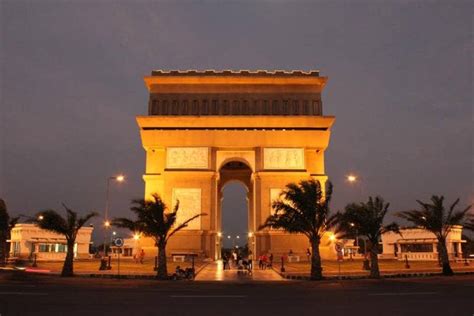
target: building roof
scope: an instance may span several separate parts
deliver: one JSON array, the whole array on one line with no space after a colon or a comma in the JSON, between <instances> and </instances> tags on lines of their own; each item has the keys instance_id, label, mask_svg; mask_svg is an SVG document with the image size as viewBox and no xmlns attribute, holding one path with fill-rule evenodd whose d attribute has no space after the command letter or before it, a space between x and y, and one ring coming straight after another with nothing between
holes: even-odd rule
<instances>
[{"instance_id":1,"label":"building roof","mask_svg":"<svg viewBox=\"0 0 474 316\"><path fill-rule=\"evenodd\" d=\"M151 76L218 76L234 76L263 77L269 77L273 76L284 77L319 77L319 70L311 70L307 71L297 70L290 71L278 70L266 71L268 70L217 70L219 71L213 70L154 70L151 72Z\"/></svg>"}]
</instances>

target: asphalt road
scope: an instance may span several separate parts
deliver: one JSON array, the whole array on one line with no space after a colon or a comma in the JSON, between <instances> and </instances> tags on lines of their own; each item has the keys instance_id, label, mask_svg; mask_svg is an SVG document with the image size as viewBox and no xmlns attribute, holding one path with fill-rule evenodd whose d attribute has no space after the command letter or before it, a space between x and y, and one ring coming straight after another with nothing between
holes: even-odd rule
<instances>
[{"instance_id":1,"label":"asphalt road","mask_svg":"<svg viewBox=\"0 0 474 316\"><path fill-rule=\"evenodd\" d=\"M19 315L173 315L237 315L241 316L256 315L421 315L474 315L474 275L445 278L433 277L412 279L356 280L311 282L306 281L233 283L180 281L176 282L161 282L150 280L114 280L78 278L66 279L43 277L20 279L0 278L0 316Z\"/></svg>"}]
</instances>

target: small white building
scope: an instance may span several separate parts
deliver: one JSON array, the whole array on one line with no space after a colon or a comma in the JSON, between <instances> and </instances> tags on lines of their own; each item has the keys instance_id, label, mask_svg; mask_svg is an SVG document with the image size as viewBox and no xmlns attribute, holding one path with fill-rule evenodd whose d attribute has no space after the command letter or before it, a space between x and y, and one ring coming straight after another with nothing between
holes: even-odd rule
<instances>
[{"instance_id":1,"label":"small white building","mask_svg":"<svg viewBox=\"0 0 474 316\"><path fill-rule=\"evenodd\" d=\"M64 260L67 252L67 244L64 236L40 228L34 224L19 223L15 225L11 232L10 246L10 259L27 260L32 260L36 256L36 260L49 260L53 261L58 260ZM82 258L89 258L89 249L93 227L82 227L78 232L74 249L74 257L79 259Z\"/></svg>"},{"instance_id":2,"label":"small white building","mask_svg":"<svg viewBox=\"0 0 474 316\"><path fill-rule=\"evenodd\" d=\"M388 232L382 235L383 252L380 257L383 258L394 258L400 260L405 260L405 256L409 260L438 260L438 241L436 237L433 233L421 228L406 228L400 230L401 235L393 232ZM461 244L465 242L462 238L462 226L452 226L447 236L446 244L450 260L462 259L462 251Z\"/></svg>"}]
</instances>

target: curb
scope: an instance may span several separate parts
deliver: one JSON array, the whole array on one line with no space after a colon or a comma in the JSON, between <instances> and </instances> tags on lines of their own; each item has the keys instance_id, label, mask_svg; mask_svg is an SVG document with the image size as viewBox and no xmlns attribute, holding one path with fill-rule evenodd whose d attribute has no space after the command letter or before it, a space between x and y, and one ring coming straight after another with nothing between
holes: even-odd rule
<instances>
[{"instance_id":1,"label":"curb","mask_svg":"<svg viewBox=\"0 0 474 316\"><path fill-rule=\"evenodd\" d=\"M121 275L115 274L107 274L95 273L92 273L88 274L75 274L76 277L89 278L94 278L115 279L143 279L154 280L156 279L156 275L152 274L132 274L134 275L126 274ZM196 276L210 263L205 263L196 271L195 276Z\"/></svg>"},{"instance_id":2,"label":"curb","mask_svg":"<svg viewBox=\"0 0 474 316\"><path fill-rule=\"evenodd\" d=\"M381 275L379 279L402 278L430 277L437 276L442 276L442 272L414 272L412 273L401 273ZM367 275L356 275L352 276L346 275L342 275L340 276L323 276L323 280L349 280L372 279ZM272 269L276 272L282 277L286 279L293 280L300 280L311 281L310 277L305 275L293 275L279 272L275 269ZM463 271L461 272L455 272L454 275L474 275L474 271Z\"/></svg>"}]
</instances>

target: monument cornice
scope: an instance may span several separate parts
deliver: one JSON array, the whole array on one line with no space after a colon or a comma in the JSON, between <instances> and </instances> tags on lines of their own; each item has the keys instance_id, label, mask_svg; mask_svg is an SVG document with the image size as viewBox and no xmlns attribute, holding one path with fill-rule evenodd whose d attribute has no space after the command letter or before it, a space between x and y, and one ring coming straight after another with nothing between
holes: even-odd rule
<instances>
[{"instance_id":1,"label":"monument cornice","mask_svg":"<svg viewBox=\"0 0 474 316\"><path fill-rule=\"evenodd\" d=\"M263 92L270 92L272 88L276 88L276 92L281 93L278 87L285 86L287 91L294 89L300 91L315 91L320 92L324 87L328 78L319 76L319 71L311 71L307 72L299 71L293 71L289 72L281 71L218 71L164 71L158 70L152 72L152 76L145 76L144 81L147 88L150 92L157 93L169 93L176 90L182 93L188 88L193 88L188 92L197 92L202 89L206 94L215 90L221 93L225 91L226 87L231 91L236 91L254 86L251 92L255 93L259 89Z\"/></svg>"},{"instance_id":2,"label":"monument cornice","mask_svg":"<svg viewBox=\"0 0 474 316\"><path fill-rule=\"evenodd\" d=\"M215 128L238 128L260 129L264 128L269 129L296 128L300 129L307 128L321 128L330 129L335 120L335 116L163 116L163 120L158 116L137 116L136 120L141 129L158 128L206 128L210 129Z\"/></svg>"}]
</instances>

